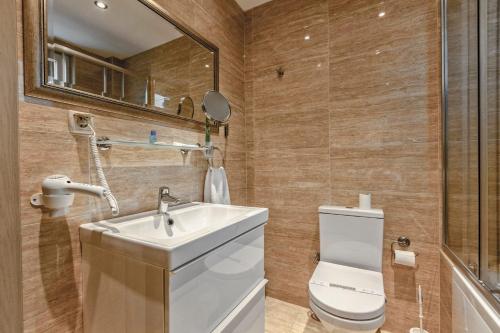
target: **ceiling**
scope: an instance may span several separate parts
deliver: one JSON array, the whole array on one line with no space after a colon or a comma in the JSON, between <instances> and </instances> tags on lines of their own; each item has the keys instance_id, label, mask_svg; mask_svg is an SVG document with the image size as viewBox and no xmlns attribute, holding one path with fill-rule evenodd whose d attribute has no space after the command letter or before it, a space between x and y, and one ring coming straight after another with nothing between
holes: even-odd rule
<instances>
[{"instance_id":1,"label":"ceiling","mask_svg":"<svg viewBox=\"0 0 500 333\"><path fill-rule=\"evenodd\" d=\"M105 57L113 56L122 59L135 55L183 36L175 27L160 16L136 0L105 0L108 8L103 10L96 7L93 0L48 0L47 4L48 8L48 37L59 39L98 55Z\"/></svg>"},{"instance_id":2,"label":"ceiling","mask_svg":"<svg viewBox=\"0 0 500 333\"><path fill-rule=\"evenodd\" d=\"M244 11L246 11L250 9L258 6L267 2L272 1L270 0L236 0L236 1Z\"/></svg>"}]
</instances>

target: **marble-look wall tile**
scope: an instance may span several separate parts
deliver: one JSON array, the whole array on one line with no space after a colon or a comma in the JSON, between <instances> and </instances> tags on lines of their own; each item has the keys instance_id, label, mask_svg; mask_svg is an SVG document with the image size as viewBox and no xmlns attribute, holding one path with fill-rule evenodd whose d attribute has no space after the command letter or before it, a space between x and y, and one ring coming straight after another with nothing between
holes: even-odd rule
<instances>
[{"instance_id":1,"label":"marble-look wall tile","mask_svg":"<svg viewBox=\"0 0 500 333\"><path fill-rule=\"evenodd\" d=\"M267 291L271 296L305 306L308 304L307 283L314 268L313 258L319 247L318 205L325 204L356 206L359 191L372 191L373 205L385 209L384 281L388 299L385 329L400 333L416 325L418 310L414 295L418 284L424 287L426 324L429 331L439 331L439 256L441 193L440 118L440 67L439 0L388 1L350 0L306 1L275 0L246 12L245 39L245 86L248 201L250 205L262 205L270 208L270 220L266 230L266 273L270 280ZM419 267L414 270L391 266L389 243L401 235L410 237L419 256ZM275 70L281 66L286 74L279 80Z\"/></svg>"},{"instance_id":2,"label":"marble-look wall tile","mask_svg":"<svg viewBox=\"0 0 500 333\"><path fill-rule=\"evenodd\" d=\"M24 97L22 83L19 90L20 102L19 122L20 140L21 205L24 327L26 332L82 332L82 299L80 262L79 225L111 216L106 201L77 195L70 213L64 218L48 220L42 217L40 210L32 208L29 203L30 196L39 191L42 178L52 174L66 174L75 181L96 183L95 172L88 148L87 139L70 135L67 125L67 113L70 109L94 113L97 134L114 138L147 140L150 129L157 129L159 140L191 143L204 142L204 130L185 129L167 121L161 123L135 117L119 116L94 109L89 109ZM168 12L171 17L192 29L220 48L220 91L228 97L233 108L230 136L227 140L222 134L213 136L214 144L222 148L225 153L232 203L246 205L246 151L245 133L243 55L244 35L244 14L234 1L192 0L161 0L156 2ZM207 164L200 152L192 152L186 158L176 151L147 150L125 147L114 147L100 155L110 185L119 202L122 215L155 209L158 185L170 185L173 194L186 199L200 201L203 197L203 187ZM23 82L22 72L22 0L18 0L18 38L20 82Z\"/></svg>"},{"instance_id":3,"label":"marble-look wall tile","mask_svg":"<svg viewBox=\"0 0 500 333\"><path fill-rule=\"evenodd\" d=\"M429 331L439 331L439 268L441 172L440 150L440 67L439 2L434 0L424 1L386 1L378 3L364 0L356 1L330 0L330 137L332 153L332 204L356 204L356 192L368 191L372 193L374 206L385 209L384 283L388 301L386 310L387 318L384 328L390 331L406 331L417 323L418 307L415 300L416 286L422 285L425 295L425 324ZM413 250L419 252L417 270L391 266L389 243L401 235L407 235L412 241Z\"/></svg>"},{"instance_id":4,"label":"marble-look wall tile","mask_svg":"<svg viewBox=\"0 0 500 333\"><path fill-rule=\"evenodd\" d=\"M328 203L330 196L330 182L328 86L328 4L326 0L303 1L276 0L246 12L245 39L245 101L246 107L248 204L269 207L270 219L266 229L266 274L270 282L267 287L268 295L303 305L307 305L307 281L314 268L313 259L319 247L317 216L317 203ZM284 74L280 79L276 72L277 67L282 67Z\"/></svg>"}]
</instances>

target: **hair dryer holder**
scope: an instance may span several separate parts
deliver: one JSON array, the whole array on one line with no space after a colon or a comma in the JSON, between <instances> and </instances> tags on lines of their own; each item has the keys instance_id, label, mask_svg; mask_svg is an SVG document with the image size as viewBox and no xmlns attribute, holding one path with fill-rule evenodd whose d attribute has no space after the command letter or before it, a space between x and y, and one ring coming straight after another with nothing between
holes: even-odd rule
<instances>
[{"instance_id":1,"label":"hair dryer holder","mask_svg":"<svg viewBox=\"0 0 500 333\"><path fill-rule=\"evenodd\" d=\"M46 195L42 193L37 193L31 196L31 203L33 207L40 208L44 208L48 210L49 217L58 217L66 215L69 211L69 207L73 205L74 199L74 193L61 194L57 195Z\"/></svg>"}]
</instances>

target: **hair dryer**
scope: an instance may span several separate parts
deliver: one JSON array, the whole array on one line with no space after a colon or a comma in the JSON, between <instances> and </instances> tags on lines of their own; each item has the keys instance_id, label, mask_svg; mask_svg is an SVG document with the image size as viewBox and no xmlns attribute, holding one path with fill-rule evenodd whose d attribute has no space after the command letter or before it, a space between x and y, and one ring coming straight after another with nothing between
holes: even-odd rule
<instances>
[{"instance_id":1,"label":"hair dryer","mask_svg":"<svg viewBox=\"0 0 500 333\"><path fill-rule=\"evenodd\" d=\"M57 217L64 216L69 211L69 207L73 204L75 192L90 195L96 196L100 198L105 198L106 194L106 188L99 186L72 182L67 176L61 175L53 175L45 178L42 184L42 193L34 194L31 198L31 204L35 207L43 207L47 209L50 217Z\"/></svg>"}]
</instances>

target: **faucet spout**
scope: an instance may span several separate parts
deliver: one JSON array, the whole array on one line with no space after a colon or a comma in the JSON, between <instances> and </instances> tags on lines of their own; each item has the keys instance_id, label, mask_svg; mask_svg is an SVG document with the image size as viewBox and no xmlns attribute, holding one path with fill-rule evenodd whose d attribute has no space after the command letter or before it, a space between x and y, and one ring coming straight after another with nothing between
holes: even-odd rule
<instances>
[{"instance_id":1,"label":"faucet spout","mask_svg":"<svg viewBox=\"0 0 500 333\"><path fill-rule=\"evenodd\" d=\"M169 203L173 204L177 204L181 202L179 198L172 196L170 193L169 187L165 186L163 186L159 188L158 201L158 214L164 215L168 215L168 211Z\"/></svg>"}]
</instances>

